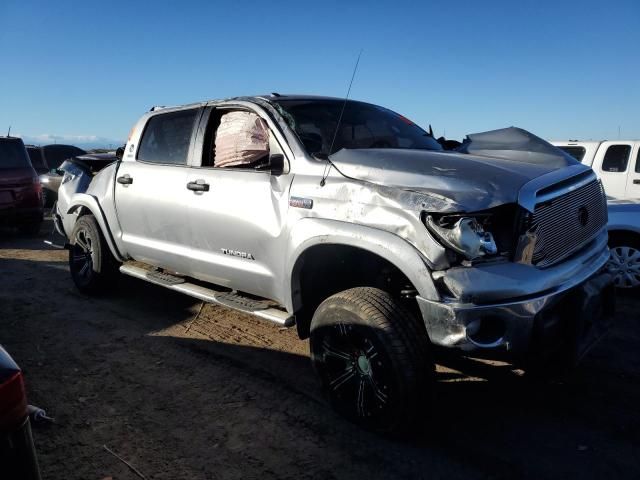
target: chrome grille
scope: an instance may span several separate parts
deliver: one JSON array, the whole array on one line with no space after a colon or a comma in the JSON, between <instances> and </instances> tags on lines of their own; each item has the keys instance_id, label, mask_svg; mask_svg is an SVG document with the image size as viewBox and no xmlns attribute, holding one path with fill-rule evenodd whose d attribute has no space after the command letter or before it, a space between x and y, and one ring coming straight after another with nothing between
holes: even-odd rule
<instances>
[{"instance_id":1,"label":"chrome grille","mask_svg":"<svg viewBox=\"0 0 640 480\"><path fill-rule=\"evenodd\" d=\"M549 266L563 259L583 246L597 234L607 223L607 212L606 197L601 182L595 179L571 192L537 204L531 218L530 228L538 234L531 263L539 267Z\"/></svg>"}]
</instances>

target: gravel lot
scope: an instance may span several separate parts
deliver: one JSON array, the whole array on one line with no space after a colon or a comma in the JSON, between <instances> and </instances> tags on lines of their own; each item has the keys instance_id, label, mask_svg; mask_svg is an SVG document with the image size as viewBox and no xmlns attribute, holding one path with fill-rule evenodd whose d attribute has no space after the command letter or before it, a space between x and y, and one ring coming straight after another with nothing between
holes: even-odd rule
<instances>
[{"instance_id":1,"label":"gravel lot","mask_svg":"<svg viewBox=\"0 0 640 480\"><path fill-rule=\"evenodd\" d=\"M116 294L98 299L85 297L75 290L67 270L67 252L48 248L41 238L31 239L0 230L0 340L25 371L30 400L56 418L56 424L33 431L44 479L137 479L136 475L103 448L103 444L131 463L149 479L245 479L308 478L319 479L448 478L640 478L640 299L625 295L619 302L616 326L567 381L533 385L510 368L466 359L438 367L437 401L429 430L411 441L399 442L363 432L335 416L322 399L309 364L307 342L298 341L295 332L186 297L131 278L123 278Z\"/></svg>"}]
</instances>

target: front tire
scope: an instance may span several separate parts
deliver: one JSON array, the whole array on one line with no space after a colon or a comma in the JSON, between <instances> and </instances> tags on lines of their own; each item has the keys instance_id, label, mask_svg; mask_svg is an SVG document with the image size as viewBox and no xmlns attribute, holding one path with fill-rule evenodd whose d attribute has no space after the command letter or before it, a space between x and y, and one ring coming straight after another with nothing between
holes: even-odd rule
<instances>
[{"instance_id":1,"label":"front tire","mask_svg":"<svg viewBox=\"0 0 640 480\"><path fill-rule=\"evenodd\" d=\"M434 366L430 356L427 333L414 316L399 302L386 292L375 288L362 287L343 291L328 298L317 308L311 323L310 347L312 364L334 409L348 419L370 430L385 433L405 432L422 423L423 413L427 410L433 387Z\"/></svg>"},{"instance_id":2,"label":"front tire","mask_svg":"<svg viewBox=\"0 0 640 480\"><path fill-rule=\"evenodd\" d=\"M80 291L87 294L99 294L114 288L119 275L119 263L112 254L96 221L92 215L84 215L77 220L70 239L71 246L69 250L69 265L72 278L75 284Z\"/></svg>"}]
</instances>

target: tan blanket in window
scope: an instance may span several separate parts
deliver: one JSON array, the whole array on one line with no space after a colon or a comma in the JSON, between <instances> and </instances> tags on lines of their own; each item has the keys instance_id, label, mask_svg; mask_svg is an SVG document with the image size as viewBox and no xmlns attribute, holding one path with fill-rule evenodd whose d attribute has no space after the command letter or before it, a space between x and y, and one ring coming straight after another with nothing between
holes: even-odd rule
<instances>
[{"instance_id":1,"label":"tan blanket in window","mask_svg":"<svg viewBox=\"0 0 640 480\"><path fill-rule=\"evenodd\" d=\"M251 112L237 111L223 114L215 136L214 167L226 167L251 164L269 154L269 131L266 122L257 115Z\"/></svg>"}]
</instances>

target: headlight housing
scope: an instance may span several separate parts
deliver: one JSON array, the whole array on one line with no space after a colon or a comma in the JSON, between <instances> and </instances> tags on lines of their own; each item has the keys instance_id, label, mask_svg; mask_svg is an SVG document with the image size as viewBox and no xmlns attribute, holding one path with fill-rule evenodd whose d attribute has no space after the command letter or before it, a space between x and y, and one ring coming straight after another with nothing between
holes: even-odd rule
<instances>
[{"instance_id":1,"label":"headlight housing","mask_svg":"<svg viewBox=\"0 0 640 480\"><path fill-rule=\"evenodd\" d=\"M492 233L485 230L482 224L476 217L460 215L442 216L437 220L431 215L425 215L425 224L431 233L446 247L463 256L468 260L475 260L482 257L495 255L499 252Z\"/></svg>"}]
</instances>

